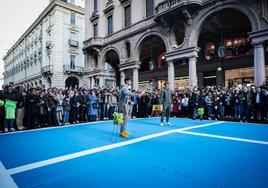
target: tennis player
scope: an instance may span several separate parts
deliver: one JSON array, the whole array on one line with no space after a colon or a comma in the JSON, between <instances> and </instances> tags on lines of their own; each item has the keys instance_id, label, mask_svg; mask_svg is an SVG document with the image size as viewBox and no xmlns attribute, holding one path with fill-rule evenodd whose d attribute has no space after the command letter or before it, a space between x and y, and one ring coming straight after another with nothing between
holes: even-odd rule
<instances>
[{"instance_id":1,"label":"tennis player","mask_svg":"<svg viewBox=\"0 0 268 188\"><path fill-rule=\"evenodd\" d=\"M163 106L163 111L161 115L161 119L160 126L161 126L165 125L163 124L164 116L166 116L166 122L168 126L171 125L172 125L169 121L170 114L171 110L172 100L172 95L170 90L169 89L169 84L170 83L166 82L165 81L163 89L160 92L160 104L164 105Z\"/></svg>"},{"instance_id":2,"label":"tennis player","mask_svg":"<svg viewBox=\"0 0 268 188\"><path fill-rule=\"evenodd\" d=\"M123 114L124 123L121 125L120 132L120 136L124 138L128 138L130 134L126 131L126 126L128 118L128 111L129 111L128 107L128 103L131 97L135 95L133 93L129 91L129 88L131 88L132 80L129 78L125 78L124 82L125 82L124 86L123 84L119 92L118 104L119 112Z\"/></svg>"}]
</instances>

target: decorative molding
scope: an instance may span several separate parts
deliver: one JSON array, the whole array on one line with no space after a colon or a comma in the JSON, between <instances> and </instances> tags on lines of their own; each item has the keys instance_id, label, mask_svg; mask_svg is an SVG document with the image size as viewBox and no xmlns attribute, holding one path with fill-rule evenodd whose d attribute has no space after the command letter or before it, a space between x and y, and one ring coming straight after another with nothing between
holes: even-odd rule
<instances>
[{"instance_id":1,"label":"decorative molding","mask_svg":"<svg viewBox=\"0 0 268 188\"><path fill-rule=\"evenodd\" d=\"M192 23L192 17L190 13L187 9L183 9L182 12L186 19L187 23L187 25L191 25Z\"/></svg>"},{"instance_id":2,"label":"decorative molding","mask_svg":"<svg viewBox=\"0 0 268 188\"><path fill-rule=\"evenodd\" d=\"M131 4L132 0L119 0L123 7L125 7Z\"/></svg>"},{"instance_id":3,"label":"decorative molding","mask_svg":"<svg viewBox=\"0 0 268 188\"><path fill-rule=\"evenodd\" d=\"M189 47L191 48L181 49L175 50L171 52L166 52L168 53L164 54L166 58L166 62L182 59L192 58L193 57L197 58L198 56L198 54L200 50L200 48L196 47Z\"/></svg>"},{"instance_id":4,"label":"decorative molding","mask_svg":"<svg viewBox=\"0 0 268 188\"><path fill-rule=\"evenodd\" d=\"M104 14L108 17L113 14L114 6L113 4L110 4L107 8L103 10Z\"/></svg>"},{"instance_id":5,"label":"decorative molding","mask_svg":"<svg viewBox=\"0 0 268 188\"><path fill-rule=\"evenodd\" d=\"M112 4L113 4L113 0L108 0L106 4L106 8L107 7Z\"/></svg>"},{"instance_id":6,"label":"decorative molding","mask_svg":"<svg viewBox=\"0 0 268 188\"><path fill-rule=\"evenodd\" d=\"M99 19L99 13L97 9L96 11L94 11L89 19L92 23L93 22L98 19Z\"/></svg>"},{"instance_id":7,"label":"decorative molding","mask_svg":"<svg viewBox=\"0 0 268 188\"><path fill-rule=\"evenodd\" d=\"M68 28L69 29L71 33L78 33L79 31L77 27L78 26L73 25Z\"/></svg>"},{"instance_id":8,"label":"decorative molding","mask_svg":"<svg viewBox=\"0 0 268 188\"><path fill-rule=\"evenodd\" d=\"M252 39L252 43L253 45L262 44L266 41L268 40L268 29L265 29L261 30L253 32L248 33L251 39Z\"/></svg>"},{"instance_id":9,"label":"decorative molding","mask_svg":"<svg viewBox=\"0 0 268 188\"><path fill-rule=\"evenodd\" d=\"M134 61L132 62L125 63L121 63L117 66L119 67L119 71L123 71L131 69L140 69L141 62L139 61Z\"/></svg>"}]
</instances>

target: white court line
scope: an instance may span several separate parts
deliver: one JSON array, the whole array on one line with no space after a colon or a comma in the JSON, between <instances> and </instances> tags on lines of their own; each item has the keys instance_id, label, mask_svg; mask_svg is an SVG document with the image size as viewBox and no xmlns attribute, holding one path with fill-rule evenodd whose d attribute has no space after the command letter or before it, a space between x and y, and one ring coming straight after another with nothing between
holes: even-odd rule
<instances>
[{"instance_id":1,"label":"white court line","mask_svg":"<svg viewBox=\"0 0 268 188\"><path fill-rule=\"evenodd\" d=\"M138 138L125 141L117 143L99 147L78 152L54 158L25 165L6 170L8 174L11 175L19 173L30 170L57 163L76 158L96 153L121 147L139 142L162 136L173 133L177 132L180 130L185 130L185 128L181 128L179 129L175 129L158 133L145 136ZM214 125L223 123L225 122L215 122L213 123L203 124L203 125L187 127L186 131L187 130L203 127L211 126Z\"/></svg>"},{"instance_id":2,"label":"white court line","mask_svg":"<svg viewBox=\"0 0 268 188\"><path fill-rule=\"evenodd\" d=\"M18 187L12 178L7 172L7 171L1 161L0 162L0 187L3 188L18 188Z\"/></svg>"},{"instance_id":3,"label":"white court line","mask_svg":"<svg viewBox=\"0 0 268 188\"><path fill-rule=\"evenodd\" d=\"M266 141L255 140L249 139L240 138L225 136L216 135L212 134L208 134L202 133L192 132L181 130L177 130L178 133L186 134L191 135L201 136L204 137L209 137L222 139L235 141L251 143L257 144L268 145L268 142Z\"/></svg>"},{"instance_id":4,"label":"white court line","mask_svg":"<svg viewBox=\"0 0 268 188\"><path fill-rule=\"evenodd\" d=\"M28 130L16 131L13 132L1 133L0 136L8 135L13 134L17 134L30 132L43 131L43 130L58 129L72 127L76 127L82 125L88 125L101 123L106 122L111 122L111 120L107 120L109 121L101 121L91 122L85 123L75 124L60 126L55 127L51 127L41 128Z\"/></svg>"},{"instance_id":5,"label":"white court line","mask_svg":"<svg viewBox=\"0 0 268 188\"><path fill-rule=\"evenodd\" d=\"M0 136L8 135L13 134L17 134L31 132L41 131L53 129L59 129L63 128L76 127L82 125L89 125L103 123L108 122L112 122L112 120L107 120L105 121L99 121L83 123L67 125L54 127L38 128L39 129L26 130L10 132L5 133L1 133ZM129 119L129 121L140 120L144 119L148 119L150 118L147 118L138 118L134 119ZM154 118L160 118L158 117L153 117L151 118L150 119Z\"/></svg>"}]
</instances>

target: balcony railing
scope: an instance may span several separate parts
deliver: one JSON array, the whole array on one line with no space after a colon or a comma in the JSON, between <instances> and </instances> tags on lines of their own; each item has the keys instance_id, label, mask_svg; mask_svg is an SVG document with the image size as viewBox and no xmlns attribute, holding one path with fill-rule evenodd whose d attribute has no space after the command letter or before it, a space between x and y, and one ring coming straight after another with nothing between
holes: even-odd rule
<instances>
[{"instance_id":1,"label":"balcony railing","mask_svg":"<svg viewBox=\"0 0 268 188\"><path fill-rule=\"evenodd\" d=\"M84 41L83 45L84 43L84 49L92 47L102 47L104 42L104 39L100 37L95 37L91 38L85 41Z\"/></svg>"},{"instance_id":2,"label":"balcony railing","mask_svg":"<svg viewBox=\"0 0 268 188\"><path fill-rule=\"evenodd\" d=\"M170 10L176 7L178 7L190 4L195 4L202 5L204 0L165 0L161 2L156 6L155 11L155 15L158 15Z\"/></svg>"},{"instance_id":3,"label":"balcony railing","mask_svg":"<svg viewBox=\"0 0 268 188\"><path fill-rule=\"evenodd\" d=\"M49 65L41 68L41 73L44 74L52 74L54 70L54 66L53 65Z\"/></svg>"},{"instance_id":4,"label":"balcony railing","mask_svg":"<svg viewBox=\"0 0 268 188\"><path fill-rule=\"evenodd\" d=\"M72 66L67 65L63 65L64 72L69 73L83 73L84 71L84 67L78 66L70 67Z\"/></svg>"}]
</instances>

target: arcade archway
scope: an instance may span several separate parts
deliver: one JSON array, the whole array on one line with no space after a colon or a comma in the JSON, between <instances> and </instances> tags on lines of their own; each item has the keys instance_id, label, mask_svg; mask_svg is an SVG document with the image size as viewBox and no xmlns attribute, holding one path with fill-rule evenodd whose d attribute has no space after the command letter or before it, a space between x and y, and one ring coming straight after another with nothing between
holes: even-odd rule
<instances>
[{"instance_id":1,"label":"arcade archway","mask_svg":"<svg viewBox=\"0 0 268 188\"><path fill-rule=\"evenodd\" d=\"M139 88L143 90L144 89L159 89L164 81L166 80L167 69L167 65L166 65L164 53L166 52L166 46L164 41L160 36L156 35L149 35L142 40L139 46L139 59L141 63L139 71Z\"/></svg>"},{"instance_id":2,"label":"arcade archway","mask_svg":"<svg viewBox=\"0 0 268 188\"><path fill-rule=\"evenodd\" d=\"M75 77L68 77L65 82L65 87L70 88L74 88L72 89L77 88L79 87L79 79Z\"/></svg>"}]
</instances>

